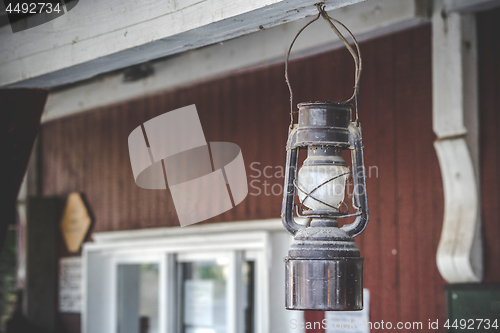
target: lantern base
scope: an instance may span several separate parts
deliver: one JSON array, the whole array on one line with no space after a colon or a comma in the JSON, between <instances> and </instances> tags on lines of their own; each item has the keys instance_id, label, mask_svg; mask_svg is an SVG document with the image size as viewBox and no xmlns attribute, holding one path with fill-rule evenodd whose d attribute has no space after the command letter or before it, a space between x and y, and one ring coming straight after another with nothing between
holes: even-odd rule
<instances>
[{"instance_id":1,"label":"lantern base","mask_svg":"<svg viewBox=\"0 0 500 333\"><path fill-rule=\"evenodd\" d=\"M285 273L286 278L285 287L286 301L285 308L291 310L341 311L363 310L363 258L352 258L346 257L329 260L301 259L286 258Z\"/></svg>"}]
</instances>

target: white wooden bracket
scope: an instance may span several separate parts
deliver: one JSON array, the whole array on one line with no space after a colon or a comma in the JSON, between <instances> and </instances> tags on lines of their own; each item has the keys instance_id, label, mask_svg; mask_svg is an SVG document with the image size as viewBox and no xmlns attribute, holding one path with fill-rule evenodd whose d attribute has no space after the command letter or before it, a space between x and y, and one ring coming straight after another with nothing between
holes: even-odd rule
<instances>
[{"instance_id":1,"label":"white wooden bracket","mask_svg":"<svg viewBox=\"0 0 500 333\"><path fill-rule=\"evenodd\" d=\"M463 13L447 10L450 1L438 0L435 4L432 20L433 34L432 38L433 54L433 128L437 138L434 144L439 161L442 176L445 202L443 227L437 253L437 266L443 278L450 283L480 282L483 277L483 256L482 249L478 168L479 150L478 109L477 46L475 17L474 13Z\"/></svg>"}]
</instances>

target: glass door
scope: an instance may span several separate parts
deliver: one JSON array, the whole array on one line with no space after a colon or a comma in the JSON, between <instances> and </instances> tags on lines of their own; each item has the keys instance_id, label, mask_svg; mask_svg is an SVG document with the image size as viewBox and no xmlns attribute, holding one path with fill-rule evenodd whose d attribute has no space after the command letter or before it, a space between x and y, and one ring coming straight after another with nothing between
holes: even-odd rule
<instances>
[{"instance_id":1,"label":"glass door","mask_svg":"<svg viewBox=\"0 0 500 333\"><path fill-rule=\"evenodd\" d=\"M117 329L118 333L159 333L159 265L156 263L122 263L117 265Z\"/></svg>"},{"instance_id":2,"label":"glass door","mask_svg":"<svg viewBox=\"0 0 500 333\"><path fill-rule=\"evenodd\" d=\"M254 257L245 257L246 251L232 251L218 253L195 252L145 256L136 256L116 258L114 263L115 301L113 325L112 332L121 333L256 333L255 320L256 261Z\"/></svg>"},{"instance_id":3,"label":"glass door","mask_svg":"<svg viewBox=\"0 0 500 333\"><path fill-rule=\"evenodd\" d=\"M177 262L178 280L179 308L178 325L180 333L223 333L232 332L231 325L235 325L238 332L253 333L254 321L254 261L245 261L235 262L233 255L189 254L191 255L180 255Z\"/></svg>"},{"instance_id":4,"label":"glass door","mask_svg":"<svg viewBox=\"0 0 500 333\"><path fill-rule=\"evenodd\" d=\"M180 300L181 306L181 323L180 327L182 333L227 333L227 296L228 262L227 257L222 256L214 259L202 259L183 262L178 262Z\"/></svg>"}]
</instances>

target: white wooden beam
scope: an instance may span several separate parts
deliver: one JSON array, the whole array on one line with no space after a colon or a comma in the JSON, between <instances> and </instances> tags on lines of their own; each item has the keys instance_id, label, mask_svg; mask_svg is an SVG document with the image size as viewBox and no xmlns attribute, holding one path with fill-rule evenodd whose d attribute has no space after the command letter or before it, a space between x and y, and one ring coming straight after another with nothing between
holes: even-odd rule
<instances>
[{"instance_id":1,"label":"white wooden beam","mask_svg":"<svg viewBox=\"0 0 500 333\"><path fill-rule=\"evenodd\" d=\"M445 205L443 226L437 254L437 266L444 279L451 283L480 282L483 276L479 189L478 184L478 153L479 149L478 130L478 109L477 46L475 15L455 12L448 13L444 9L445 2L436 0L432 22L433 28L433 128L438 138L434 143L440 164L444 190Z\"/></svg>"},{"instance_id":2,"label":"white wooden beam","mask_svg":"<svg viewBox=\"0 0 500 333\"><path fill-rule=\"evenodd\" d=\"M443 6L444 11L448 13L453 12L475 12L489 9L500 6L500 1L496 0L444 0L444 8Z\"/></svg>"},{"instance_id":3,"label":"white wooden beam","mask_svg":"<svg viewBox=\"0 0 500 333\"><path fill-rule=\"evenodd\" d=\"M124 80L124 71L119 71L94 79L51 92L41 122L50 121L74 114L145 95L180 87L240 70L284 61L286 51L296 32L312 18L309 17L224 42L187 52L151 63L152 75L134 81ZM394 32L430 21L431 8L429 1L413 0L378 0L359 3L329 12L333 17L339 19L351 29L359 41ZM296 58L343 46L327 24L321 20L308 27L297 41L291 56Z\"/></svg>"},{"instance_id":4,"label":"white wooden beam","mask_svg":"<svg viewBox=\"0 0 500 333\"><path fill-rule=\"evenodd\" d=\"M90 78L99 74L192 49L226 40L309 16L317 11L315 4L318 0L266 0L240 1L228 0L153 1L117 0L110 1L88 0L79 2L74 9L54 20L33 28L15 33L7 26L0 28L0 86L54 87ZM325 0L325 7L330 10L365 0Z\"/></svg>"}]
</instances>

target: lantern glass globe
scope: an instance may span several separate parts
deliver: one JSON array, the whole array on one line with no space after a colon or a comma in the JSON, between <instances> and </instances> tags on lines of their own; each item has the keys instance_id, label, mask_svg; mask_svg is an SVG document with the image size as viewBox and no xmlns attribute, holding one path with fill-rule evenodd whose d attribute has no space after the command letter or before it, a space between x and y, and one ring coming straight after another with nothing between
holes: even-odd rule
<instances>
[{"instance_id":1,"label":"lantern glass globe","mask_svg":"<svg viewBox=\"0 0 500 333\"><path fill-rule=\"evenodd\" d=\"M331 164L322 164L318 165L313 163L308 163L309 157L308 157L299 171L297 182L300 189L298 192L299 200L307 207L314 211L326 211L337 212L338 210L331 207L339 208L344 198L345 192L345 187L346 183L349 178L349 170L346 166L342 166ZM309 197L306 198L306 193L310 193ZM315 190L313 190L321 184L324 184ZM320 202L323 202L333 207L328 206ZM331 181L327 181L333 178Z\"/></svg>"}]
</instances>

